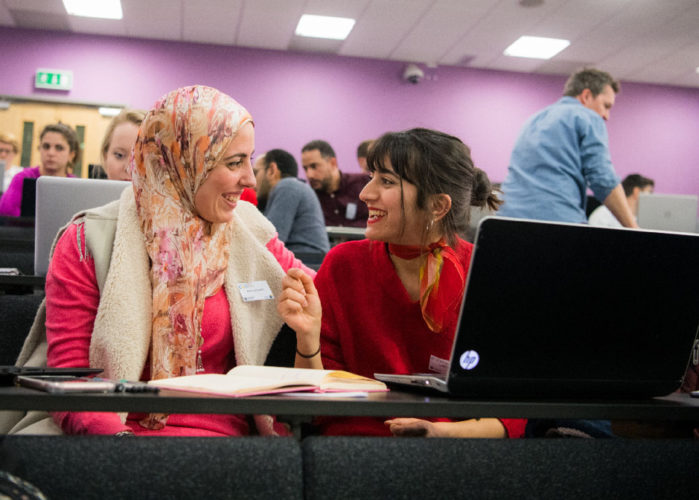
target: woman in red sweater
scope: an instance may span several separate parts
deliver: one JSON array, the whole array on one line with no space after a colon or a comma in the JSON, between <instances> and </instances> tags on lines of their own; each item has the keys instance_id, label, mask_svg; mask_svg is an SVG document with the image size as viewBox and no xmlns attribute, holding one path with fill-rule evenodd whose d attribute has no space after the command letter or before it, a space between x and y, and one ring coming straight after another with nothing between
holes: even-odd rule
<instances>
[{"instance_id":1,"label":"woman in red sweater","mask_svg":"<svg viewBox=\"0 0 699 500\"><path fill-rule=\"evenodd\" d=\"M414 129L404 132L384 134L373 146L367 159L372 178L360 194L360 199L368 205L369 213L365 240L348 242L334 247L327 255L314 282L297 270L290 270L284 280L278 310L285 320L297 333L296 367L342 369L372 377L374 372L406 373L429 372L449 359L473 245L458 237L468 223L471 206L497 208L499 203L484 172L474 167L468 147L456 137L428 129ZM396 418L385 421L372 418L327 418L320 423L324 434L421 435L440 437L520 437L526 421L488 418L459 421Z\"/></svg>"}]
</instances>

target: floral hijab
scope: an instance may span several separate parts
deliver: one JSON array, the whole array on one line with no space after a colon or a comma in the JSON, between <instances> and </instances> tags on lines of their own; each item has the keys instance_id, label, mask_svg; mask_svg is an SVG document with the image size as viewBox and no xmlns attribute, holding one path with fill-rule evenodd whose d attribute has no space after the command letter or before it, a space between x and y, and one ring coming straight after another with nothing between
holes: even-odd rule
<instances>
[{"instance_id":1,"label":"floral hijab","mask_svg":"<svg viewBox=\"0 0 699 500\"><path fill-rule=\"evenodd\" d=\"M151 379L190 375L202 370L200 352L202 342L201 324L205 298L218 292L223 283L228 257L230 232L225 224L212 224L197 215L194 200L195 194L215 165L220 161L230 142L243 125L252 121L250 114L232 98L213 88L202 86L191 86L172 91L159 100L145 118L140 128L131 163L131 169L137 211L151 264L151 277L153 308L150 359ZM151 415L142 424L150 428L162 428L165 423L165 415Z\"/></svg>"}]
</instances>

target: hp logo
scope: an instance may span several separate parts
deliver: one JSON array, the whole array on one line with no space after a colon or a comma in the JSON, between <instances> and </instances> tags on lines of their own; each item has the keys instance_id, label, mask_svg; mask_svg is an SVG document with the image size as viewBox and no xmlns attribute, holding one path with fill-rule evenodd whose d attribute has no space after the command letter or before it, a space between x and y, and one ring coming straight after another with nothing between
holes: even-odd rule
<instances>
[{"instance_id":1,"label":"hp logo","mask_svg":"<svg viewBox=\"0 0 699 500\"><path fill-rule=\"evenodd\" d=\"M463 353L460 358L460 366L465 370L471 370L477 366L479 362L480 358L478 353L474 350L468 350Z\"/></svg>"}]
</instances>

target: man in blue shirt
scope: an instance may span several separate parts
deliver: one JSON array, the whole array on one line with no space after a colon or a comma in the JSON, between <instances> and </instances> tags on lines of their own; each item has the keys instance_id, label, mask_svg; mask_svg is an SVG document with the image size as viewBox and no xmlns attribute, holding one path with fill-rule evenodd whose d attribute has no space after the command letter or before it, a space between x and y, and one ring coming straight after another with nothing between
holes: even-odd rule
<instances>
[{"instance_id":1,"label":"man in blue shirt","mask_svg":"<svg viewBox=\"0 0 699 500\"><path fill-rule=\"evenodd\" d=\"M638 227L628 205L624 192L610 159L606 126L620 84L607 73L596 69L583 69L570 76L564 88L564 97L536 114L525 123L513 150L507 176L502 186L505 202L497 213L502 216L579 223L586 223L586 192L588 187L625 227Z\"/></svg>"}]
</instances>

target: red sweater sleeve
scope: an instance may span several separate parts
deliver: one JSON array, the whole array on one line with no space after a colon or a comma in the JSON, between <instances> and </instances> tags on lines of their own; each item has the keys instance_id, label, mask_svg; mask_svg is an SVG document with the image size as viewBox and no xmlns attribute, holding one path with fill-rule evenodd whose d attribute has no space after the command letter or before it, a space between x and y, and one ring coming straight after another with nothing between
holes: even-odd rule
<instances>
[{"instance_id":1,"label":"red sweater sleeve","mask_svg":"<svg viewBox=\"0 0 699 500\"><path fill-rule=\"evenodd\" d=\"M47 365L54 367L88 367L91 336L100 298L94 266L94 261L90 258L80 258L85 255L84 242L84 225L71 224L57 242L46 278L46 332L48 344ZM66 434L112 434L129 429L120 420L116 413L76 412L55 412L52 417ZM78 240L82 243L83 248L78 249Z\"/></svg>"},{"instance_id":2,"label":"red sweater sleeve","mask_svg":"<svg viewBox=\"0 0 699 500\"><path fill-rule=\"evenodd\" d=\"M505 428L507 433L507 438L521 438L524 436L527 419L499 419Z\"/></svg>"}]
</instances>

